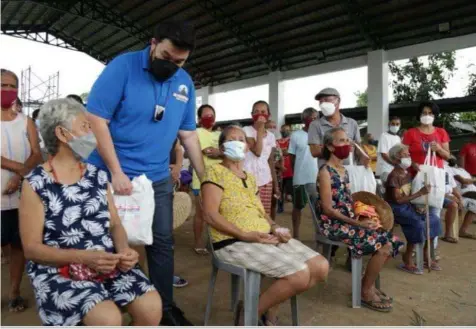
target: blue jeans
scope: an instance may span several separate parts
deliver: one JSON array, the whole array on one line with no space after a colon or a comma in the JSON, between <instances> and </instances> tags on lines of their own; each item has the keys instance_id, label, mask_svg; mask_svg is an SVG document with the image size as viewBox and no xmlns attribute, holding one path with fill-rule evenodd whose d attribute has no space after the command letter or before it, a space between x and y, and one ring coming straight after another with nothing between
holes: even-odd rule
<instances>
[{"instance_id":1,"label":"blue jeans","mask_svg":"<svg viewBox=\"0 0 476 329\"><path fill-rule=\"evenodd\" d=\"M158 291L162 299L163 307L163 311L169 311L174 304L173 299L174 260L173 218L173 191L170 177L153 183L155 202L155 210L152 228L153 234L153 244L146 247L148 265L149 269L149 276L152 283Z\"/></svg>"}]
</instances>

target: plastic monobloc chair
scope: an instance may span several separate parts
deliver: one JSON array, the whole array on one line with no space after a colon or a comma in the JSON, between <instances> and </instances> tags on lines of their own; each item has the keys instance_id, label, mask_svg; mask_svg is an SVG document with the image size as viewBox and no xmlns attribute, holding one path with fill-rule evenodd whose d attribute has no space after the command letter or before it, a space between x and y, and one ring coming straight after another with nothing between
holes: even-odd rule
<instances>
[{"instance_id":1,"label":"plastic monobloc chair","mask_svg":"<svg viewBox=\"0 0 476 329\"><path fill-rule=\"evenodd\" d=\"M328 239L328 238L321 234L319 226L319 222L320 220L316 212L315 208L315 204L316 200L310 197L306 190L308 202L310 206L315 230L316 249L318 249L319 245L323 245L323 254L331 265L331 257L332 247L335 246L346 248L349 248L345 243ZM363 263L362 262L362 257L351 257L352 277L352 308L361 308L361 283ZM380 290L380 275L378 275L375 284L376 288Z\"/></svg>"},{"instance_id":2,"label":"plastic monobloc chair","mask_svg":"<svg viewBox=\"0 0 476 329\"><path fill-rule=\"evenodd\" d=\"M250 270L221 261L216 255L209 237L209 247L212 257L212 271L209 284L207 304L205 313L204 326L208 326L208 321L210 316L214 290L217 276L219 270L227 272L231 274L231 310L236 313L239 298L240 286L240 279L244 280L244 326L258 326L258 305L260 292L261 274ZM299 326L297 296L294 296L290 300L291 304L292 326Z\"/></svg>"}]
</instances>

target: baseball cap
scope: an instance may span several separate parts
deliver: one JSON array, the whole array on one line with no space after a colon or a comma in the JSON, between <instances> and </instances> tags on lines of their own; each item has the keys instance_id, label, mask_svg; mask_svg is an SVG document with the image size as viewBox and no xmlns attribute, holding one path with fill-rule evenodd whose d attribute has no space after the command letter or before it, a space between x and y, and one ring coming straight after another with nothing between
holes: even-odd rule
<instances>
[{"instance_id":1,"label":"baseball cap","mask_svg":"<svg viewBox=\"0 0 476 329\"><path fill-rule=\"evenodd\" d=\"M323 89L315 96L315 100L319 100L320 97L325 96L336 96L340 98L340 94L335 88L331 88L329 87Z\"/></svg>"}]
</instances>

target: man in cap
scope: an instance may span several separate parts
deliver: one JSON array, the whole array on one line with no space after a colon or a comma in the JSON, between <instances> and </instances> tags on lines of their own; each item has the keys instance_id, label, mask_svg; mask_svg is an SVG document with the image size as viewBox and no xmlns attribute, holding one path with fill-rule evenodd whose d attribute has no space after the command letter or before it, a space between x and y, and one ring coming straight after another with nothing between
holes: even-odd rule
<instances>
[{"instance_id":1,"label":"man in cap","mask_svg":"<svg viewBox=\"0 0 476 329\"><path fill-rule=\"evenodd\" d=\"M340 94L335 88L323 88L314 98L319 102L319 106L322 113L321 118L312 122L308 131L308 143L310 147L311 154L318 159L318 165L319 169L326 161L322 158L323 144L323 138L326 132L333 128L340 127L345 130L350 140L359 144L361 143L361 138L359 128L357 122L353 119L346 117L340 113ZM360 160L360 163L366 166L369 166L369 159L365 156L356 148L355 150ZM344 163L349 165L349 159L346 159Z\"/></svg>"}]
</instances>

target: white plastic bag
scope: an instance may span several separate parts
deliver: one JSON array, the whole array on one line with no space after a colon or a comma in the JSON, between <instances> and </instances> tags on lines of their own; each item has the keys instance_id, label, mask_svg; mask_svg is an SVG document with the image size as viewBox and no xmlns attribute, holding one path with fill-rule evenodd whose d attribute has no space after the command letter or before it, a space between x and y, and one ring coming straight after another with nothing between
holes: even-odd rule
<instances>
[{"instance_id":1,"label":"white plastic bag","mask_svg":"<svg viewBox=\"0 0 476 329\"><path fill-rule=\"evenodd\" d=\"M350 165L345 166L349 176L351 194L362 191L365 191L376 194L377 183L374 174L371 169L364 166L356 165L353 164L353 152L349 156Z\"/></svg>"},{"instance_id":2,"label":"white plastic bag","mask_svg":"<svg viewBox=\"0 0 476 329\"><path fill-rule=\"evenodd\" d=\"M155 207L154 192L151 181L144 175L136 177L132 180L133 191L131 195L127 196L114 194L114 201L120 218L128 237L128 240L131 245L151 245L153 241L152 225Z\"/></svg>"},{"instance_id":3,"label":"white plastic bag","mask_svg":"<svg viewBox=\"0 0 476 329\"><path fill-rule=\"evenodd\" d=\"M428 197L430 207L434 207L439 209L443 208L446 188L445 170L436 166L436 154L429 149L424 164L419 166L419 171L413 180L412 185L412 194L416 193L425 186L425 174L427 175L428 183L431 187ZM411 201L411 203L419 205L426 205L426 196L422 196Z\"/></svg>"}]
</instances>

